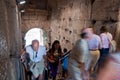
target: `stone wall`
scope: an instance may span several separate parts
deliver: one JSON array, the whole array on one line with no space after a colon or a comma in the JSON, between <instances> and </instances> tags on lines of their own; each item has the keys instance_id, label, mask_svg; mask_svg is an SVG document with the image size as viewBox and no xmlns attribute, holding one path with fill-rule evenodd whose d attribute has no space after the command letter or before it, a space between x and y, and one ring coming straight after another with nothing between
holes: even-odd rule
<instances>
[{"instance_id":1,"label":"stone wall","mask_svg":"<svg viewBox=\"0 0 120 80\"><path fill-rule=\"evenodd\" d=\"M24 32L24 34L29 30L33 28L40 28L44 30L44 32L45 30L48 35L50 33L48 33L50 29L50 25L49 21L47 17L48 13L46 10L39 10L35 9L37 10L32 9L28 9L27 11L26 9L26 12L21 14L21 18L22 16L21 21L21 30L23 34Z\"/></svg>"},{"instance_id":2,"label":"stone wall","mask_svg":"<svg viewBox=\"0 0 120 80\"><path fill-rule=\"evenodd\" d=\"M107 26L109 32L112 33L113 37L116 41L118 45L117 46L118 50L120 50L120 45L119 47L120 43L120 35L119 37L120 33L120 0L108 0L110 1L106 0L95 0L95 1L92 5L91 22L92 20L93 24L93 25L95 29L95 31L98 35L100 32L101 25L102 27L103 25Z\"/></svg>"},{"instance_id":3,"label":"stone wall","mask_svg":"<svg viewBox=\"0 0 120 80\"><path fill-rule=\"evenodd\" d=\"M120 0L109 0L111 1L105 0L72 0L58 0L57 6L56 9L53 10L53 12L51 20L51 39L53 42L56 39L60 40L63 47L68 47L66 48L70 49L74 43L79 37L80 32L81 28L86 27L93 26L95 30L95 33L99 35L100 33L100 29L102 25L107 26L109 32L113 34L113 38L115 39L116 38L117 30L119 30L119 22L118 18L119 14L119 10L120 6L119 7L120 1Z\"/></svg>"},{"instance_id":4,"label":"stone wall","mask_svg":"<svg viewBox=\"0 0 120 80\"><path fill-rule=\"evenodd\" d=\"M110 1L106 0L94 0L96 1L92 4L92 8L91 19L93 23L94 28L95 26L95 31L98 35L100 32L100 30L98 29L102 28L100 27L104 25L108 27L108 31L113 34L113 35L115 39L116 32L118 21L119 8L120 0L108 0Z\"/></svg>"},{"instance_id":5,"label":"stone wall","mask_svg":"<svg viewBox=\"0 0 120 80\"><path fill-rule=\"evenodd\" d=\"M110 32L115 36L113 37L117 36L116 39L119 43L120 25L120 11L119 0L72 0L56 0L58 1L53 4L56 4L52 10L52 13L48 14L48 11L40 10L28 10L28 14L27 12L22 14L22 18L21 20L22 22L21 29L19 27L19 18L18 13L19 15L18 9L16 5L16 1L14 0L0 0L0 80L23 80L20 78L22 78L20 74L20 68L19 57L21 46L21 39L20 30L24 33L30 29L33 28L38 27L36 28L41 28L46 31L49 37L50 41L51 42L52 42L57 39L58 40L60 40L62 47L62 48L67 47L65 48L71 49L74 43L79 37L80 32L83 27L87 27L91 25L93 25L97 34L99 34L99 30L102 25L104 25L108 27ZM90 2L90 1L94 1L95 2Z\"/></svg>"},{"instance_id":6,"label":"stone wall","mask_svg":"<svg viewBox=\"0 0 120 80\"><path fill-rule=\"evenodd\" d=\"M91 5L89 0L58 0L56 8L54 8L53 12L52 10L51 25L51 40L52 42L57 39L58 41L59 39L63 48L66 47L67 49L71 49L76 40L80 38L80 33L82 28L85 27L89 26L90 24L90 17L91 9Z\"/></svg>"},{"instance_id":7,"label":"stone wall","mask_svg":"<svg viewBox=\"0 0 120 80\"><path fill-rule=\"evenodd\" d=\"M60 40L61 44L63 48L65 47L69 49L71 49L76 40L79 39L79 35L81 31L82 28L85 27L93 26L96 34L100 34L100 29L103 25L108 27L108 31L113 34L114 40L116 37L116 36L119 24L118 15L119 17L119 7L120 1L118 0L109 0L111 1L105 0L54 0L54 3L49 0L47 1L51 4L48 5L48 11L39 10L26 13L27 11L22 15L22 29L23 33L24 33L31 28L37 27L42 28L46 31L49 37L49 43L52 43L55 39ZM49 14L49 9L52 10ZM49 7L50 5L51 7L51 8Z\"/></svg>"},{"instance_id":8,"label":"stone wall","mask_svg":"<svg viewBox=\"0 0 120 80\"><path fill-rule=\"evenodd\" d=\"M46 33L46 35L48 38L47 37L47 42L46 47L49 47L48 44L50 42L49 38L50 40L50 33L49 35L50 31L50 22L48 18L48 11L44 10L32 9L27 9L26 12L21 14L21 25L22 37L24 41L24 37L27 31L33 28L39 28L43 29Z\"/></svg>"},{"instance_id":9,"label":"stone wall","mask_svg":"<svg viewBox=\"0 0 120 80\"><path fill-rule=\"evenodd\" d=\"M91 7L90 2L87 0L58 0L56 3L55 1L53 5L52 3L52 10L49 14L47 11L40 10L36 11L37 10L31 11L32 12L26 11L26 12L22 14L22 32L24 33L30 29L36 27L44 29L47 33L49 37L49 42L47 43L52 43L55 39L60 40L61 44L63 48L65 47L69 49L71 49L75 41L79 38L79 33L80 35L81 28L85 27L90 24L89 23Z\"/></svg>"},{"instance_id":10,"label":"stone wall","mask_svg":"<svg viewBox=\"0 0 120 80\"><path fill-rule=\"evenodd\" d=\"M20 67L18 67L19 63L18 65L19 61L19 58L17 58L17 55L21 54L20 53L21 44L20 37L21 39L20 35L20 31L19 24L18 12L16 4L16 1L14 0L0 0L0 80L19 80L20 76L18 79L18 74L20 74L16 72L19 71ZM14 59L13 61L13 55L16 61L16 63L13 63Z\"/></svg>"},{"instance_id":11,"label":"stone wall","mask_svg":"<svg viewBox=\"0 0 120 80\"><path fill-rule=\"evenodd\" d=\"M35 9L37 10L29 9L27 10L26 11L26 12L21 14L22 18L21 19L21 25L22 23L21 28L23 32L25 32L32 28L40 28L46 30L48 30L50 26L49 23L49 21L47 19L48 12L45 10L39 10Z\"/></svg>"},{"instance_id":12,"label":"stone wall","mask_svg":"<svg viewBox=\"0 0 120 80\"><path fill-rule=\"evenodd\" d=\"M118 18L117 27L115 41L116 39L118 46L117 44L117 48L120 52L120 6L119 8L118 11L119 9L118 14Z\"/></svg>"}]
</instances>

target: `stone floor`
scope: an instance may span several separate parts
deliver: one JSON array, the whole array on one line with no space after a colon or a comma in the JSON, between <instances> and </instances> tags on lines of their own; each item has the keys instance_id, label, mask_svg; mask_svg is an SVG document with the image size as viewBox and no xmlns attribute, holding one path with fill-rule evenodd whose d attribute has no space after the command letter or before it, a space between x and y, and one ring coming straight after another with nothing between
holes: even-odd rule
<instances>
[{"instance_id":1,"label":"stone floor","mask_svg":"<svg viewBox=\"0 0 120 80\"><path fill-rule=\"evenodd\" d=\"M90 80L95 80L96 74L92 74L90 78ZM58 75L56 80L65 80L67 79L61 78L59 78ZM51 80L53 79L48 79Z\"/></svg>"}]
</instances>

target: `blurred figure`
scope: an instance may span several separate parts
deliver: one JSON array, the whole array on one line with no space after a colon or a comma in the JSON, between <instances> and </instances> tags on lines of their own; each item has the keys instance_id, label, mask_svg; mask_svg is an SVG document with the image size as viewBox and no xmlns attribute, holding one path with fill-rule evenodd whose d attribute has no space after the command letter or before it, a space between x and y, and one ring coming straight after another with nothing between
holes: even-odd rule
<instances>
[{"instance_id":1,"label":"blurred figure","mask_svg":"<svg viewBox=\"0 0 120 80\"><path fill-rule=\"evenodd\" d=\"M113 36L112 38L112 34L108 32L107 28L105 27L107 26L102 26L100 30L101 34L100 35L101 41L102 43L100 53L99 66L102 65L100 63L104 62L102 61L108 54L109 56L110 44L111 43Z\"/></svg>"},{"instance_id":2,"label":"blurred figure","mask_svg":"<svg viewBox=\"0 0 120 80\"><path fill-rule=\"evenodd\" d=\"M74 46L69 57L68 69L69 75L69 79L67 80L71 79L69 80L89 80L89 76L88 72L89 66L88 67L89 57L90 57L89 54L89 50L87 42L85 39L87 34L86 33L82 33L81 35L81 39L78 40Z\"/></svg>"},{"instance_id":3,"label":"blurred figure","mask_svg":"<svg viewBox=\"0 0 120 80\"><path fill-rule=\"evenodd\" d=\"M103 57L109 54L110 42L112 41L112 37L113 38L111 33L109 33L106 27L107 26L102 26L100 30L101 32L100 36L102 43L101 53L101 57Z\"/></svg>"},{"instance_id":4,"label":"blurred figure","mask_svg":"<svg viewBox=\"0 0 120 80\"><path fill-rule=\"evenodd\" d=\"M57 40L55 40L52 45L52 48L48 51L47 56L49 64L48 62L48 64L50 68L50 73L52 77L52 80L56 80L56 76L58 71L59 59L62 55L62 50L60 44L61 43Z\"/></svg>"},{"instance_id":5,"label":"blurred figure","mask_svg":"<svg viewBox=\"0 0 120 80\"><path fill-rule=\"evenodd\" d=\"M62 73L62 77L64 77L66 79L68 76L68 68L67 70L68 64L68 57L65 58L61 61L63 62L62 65L62 69L63 69ZM64 53L64 55L67 51L67 50L65 47L63 51Z\"/></svg>"},{"instance_id":6,"label":"blurred figure","mask_svg":"<svg viewBox=\"0 0 120 80\"><path fill-rule=\"evenodd\" d=\"M26 77L27 75L26 80L30 79L31 80L32 73L31 73L29 64L30 60L30 57L28 53L26 53L26 48L25 50L24 44L21 51L21 61L23 64L25 71L25 73Z\"/></svg>"},{"instance_id":7,"label":"blurred figure","mask_svg":"<svg viewBox=\"0 0 120 80\"><path fill-rule=\"evenodd\" d=\"M120 53L116 53L108 56L105 57L107 58L104 58L103 62L99 68L98 71L97 75L97 79L94 80L120 80Z\"/></svg>"},{"instance_id":8,"label":"blurred figure","mask_svg":"<svg viewBox=\"0 0 120 80\"><path fill-rule=\"evenodd\" d=\"M45 63L43 62L45 62L46 48L42 46L39 45L39 41L37 40L33 40L32 43L32 45L26 47L26 53L28 53L30 58L30 63L29 64L31 73L32 71L33 77L32 75L32 80L43 80L43 72L45 67Z\"/></svg>"},{"instance_id":9,"label":"blurred figure","mask_svg":"<svg viewBox=\"0 0 120 80\"><path fill-rule=\"evenodd\" d=\"M87 38L86 39L88 43L90 53L90 57L91 61L90 59L91 64L90 62L91 67L90 65L91 69L90 67L90 73L92 73L93 72L95 68L97 63L100 56L100 51L99 50L101 47L101 40L99 36L95 34L94 33L93 29L94 28L90 27L85 29L82 31L87 33Z\"/></svg>"}]
</instances>

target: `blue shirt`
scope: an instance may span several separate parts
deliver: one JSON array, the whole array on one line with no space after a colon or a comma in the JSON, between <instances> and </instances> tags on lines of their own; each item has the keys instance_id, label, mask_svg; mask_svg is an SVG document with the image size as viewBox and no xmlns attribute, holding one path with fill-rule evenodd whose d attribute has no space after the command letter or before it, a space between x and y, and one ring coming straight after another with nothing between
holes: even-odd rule
<instances>
[{"instance_id":1,"label":"blue shirt","mask_svg":"<svg viewBox=\"0 0 120 80\"><path fill-rule=\"evenodd\" d=\"M38 51L34 51L32 47L33 46L27 46L26 48L26 52L29 54L31 61L36 62L38 62L42 60L43 59L43 55L46 55L46 48L42 46L39 46Z\"/></svg>"},{"instance_id":2,"label":"blue shirt","mask_svg":"<svg viewBox=\"0 0 120 80\"><path fill-rule=\"evenodd\" d=\"M67 70L68 64L68 57L66 57L63 61L63 65L62 63L63 69Z\"/></svg>"}]
</instances>

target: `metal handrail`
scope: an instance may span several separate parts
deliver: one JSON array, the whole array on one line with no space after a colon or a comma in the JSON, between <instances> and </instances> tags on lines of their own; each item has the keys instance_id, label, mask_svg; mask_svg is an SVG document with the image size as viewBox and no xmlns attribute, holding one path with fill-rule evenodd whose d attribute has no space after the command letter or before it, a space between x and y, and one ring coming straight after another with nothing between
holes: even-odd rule
<instances>
[{"instance_id":1,"label":"metal handrail","mask_svg":"<svg viewBox=\"0 0 120 80\"><path fill-rule=\"evenodd\" d=\"M67 52L59 59L60 61L64 59L70 55L71 51L70 49L68 52Z\"/></svg>"}]
</instances>

